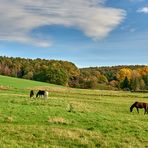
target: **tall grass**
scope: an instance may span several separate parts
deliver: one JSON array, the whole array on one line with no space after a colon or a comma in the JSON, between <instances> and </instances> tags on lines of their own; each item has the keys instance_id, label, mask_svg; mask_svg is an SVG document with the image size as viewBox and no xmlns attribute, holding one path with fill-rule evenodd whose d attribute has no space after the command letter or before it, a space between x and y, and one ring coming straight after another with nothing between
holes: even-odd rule
<instances>
[{"instance_id":1,"label":"tall grass","mask_svg":"<svg viewBox=\"0 0 148 148\"><path fill-rule=\"evenodd\" d=\"M0 143L1 147L100 147L104 148L119 147L124 147L143 148L148 147L148 115L144 115L144 111L141 109L138 115L135 109L131 114L129 110L130 105L135 101L141 101L148 102L148 94L124 92L112 91L87 90L73 89L32 81L19 79L0 76L0 85L8 89L0 89ZM29 93L30 89L47 89L49 92L48 100L39 99L29 99Z\"/></svg>"}]
</instances>

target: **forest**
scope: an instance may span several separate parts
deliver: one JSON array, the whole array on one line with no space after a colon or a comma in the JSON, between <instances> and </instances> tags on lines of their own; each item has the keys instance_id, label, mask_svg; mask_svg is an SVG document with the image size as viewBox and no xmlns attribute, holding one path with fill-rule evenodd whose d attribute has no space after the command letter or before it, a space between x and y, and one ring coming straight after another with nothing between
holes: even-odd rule
<instances>
[{"instance_id":1,"label":"forest","mask_svg":"<svg viewBox=\"0 0 148 148\"><path fill-rule=\"evenodd\" d=\"M44 82L60 85L76 88L89 89L111 90L115 90L138 91L143 91L148 90L148 66L144 65L123 65L108 67L97 67L79 68L73 63L68 61L54 60L49 60L37 58L38 59L28 59L17 57L16 58L12 57L0 56L0 75L2 75L32 80Z\"/></svg>"}]
</instances>

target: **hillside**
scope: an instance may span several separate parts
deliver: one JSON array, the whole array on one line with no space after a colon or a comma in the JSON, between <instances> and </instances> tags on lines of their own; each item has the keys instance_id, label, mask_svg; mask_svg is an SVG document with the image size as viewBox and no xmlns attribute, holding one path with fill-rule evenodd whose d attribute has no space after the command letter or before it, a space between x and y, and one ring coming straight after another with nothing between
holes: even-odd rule
<instances>
[{"instance_id":1,"label":"hillside","mask_svg":"<svg viewBox=\"0 0 148 148\"><path fill-rule=\"evenodd\" d=\"M148 143L147 126L148 128L147 115L143 115L143 110L140 110L140 114L137 114L135 109L131 114L129 111L129 107L135 100L147 102L148 94L144 94L114 91L107 91L74 89L55 85L51 85L47 83L43 83L27 80L0 76L0 125L0 133L1 137L0 142L1 147L66 147L115 147L147 147ZM45 89L49 91L48 101L41 98L30 99L29 94L30 88L36 91L39 89Z\"/></svg>"},{"instance_id":2,"label":"hillside","mask_svg":"<svg viewBox=\"0 0 148 148\"><path fill-rule=\"evenodd\" d=\"M51 88L58 87L63 87L61 86L60 86L48 83L41 82L30 80L20 78L16 78L7 76L4 76L0 75L0 86L2 86L10 88L24 89L28 88L28 89L30 88L31 90L31 88L40 86L41 87L53 87Z\"/></svg>"},{"instance_id":3,"label":"hillside","mask_svg":"<svg viewBox=\"0 0 148 148\"><path fill-rule=\"evenodd\" d=\"M90 89L111 90L129 90L133 91L142 90L148 90L148 66L144 65L124 65L108 67L96 67L82 68L78 68L74 63L67 61L56 60L36 59L28 59L17 57L18 58L8 57L4 57L0 56L0 75L10 76L13 77L26 79L55 84L64 86L68 86L74 88Z\"/></svg>"}]
</instances>

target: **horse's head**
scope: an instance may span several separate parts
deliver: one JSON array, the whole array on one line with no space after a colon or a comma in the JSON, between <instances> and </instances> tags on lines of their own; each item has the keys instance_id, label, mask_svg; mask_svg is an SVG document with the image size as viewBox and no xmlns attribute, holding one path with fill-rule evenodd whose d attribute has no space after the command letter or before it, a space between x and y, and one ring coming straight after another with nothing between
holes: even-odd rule
<instances>
[{"instance_id":1,"label":"horse's head","mask_svg":"<svg viewBox=\"0 0 148 148\"><path fill-rule=\"evenodd\" d=\"M134 107L136 107L138 102L135 102L135 103L131 105L130 110L130 112L132 112Z\"/></svg>"},{"instance_id":2,"label":"horse's head","mask_svg":"<svg viewBox=\"0 0 148 148\"><path fill-rule=\"evenodd\" d=\"M130 112L134 111L133 110L133 106L134 108L133 104L130 108Z\"/></svg>"}]
</instances>

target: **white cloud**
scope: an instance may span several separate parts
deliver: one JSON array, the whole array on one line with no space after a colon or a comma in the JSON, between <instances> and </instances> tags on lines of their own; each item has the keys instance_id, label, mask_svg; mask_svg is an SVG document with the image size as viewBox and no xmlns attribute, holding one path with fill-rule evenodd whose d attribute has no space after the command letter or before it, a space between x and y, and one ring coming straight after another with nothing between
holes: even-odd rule
<instances>
[{"instance_id":1,"label":"white cloud","mask_svg":"<svg viewBox=\"0 0 148 148\"><path fill-rule=\"evenodd\" d=\"M146 13L147 15L148 11L148 7L144 7L142 8L137 10L137 12L142 13Z\"/></svg>"},{"instance_id":2,"label":"white cloud","mask_svg":"<svg viewBox=\"0 0 148 148\"><path fill-rule=\"evenodd\" d=\"M116 27L121 23L124 18L126 14L124 10L120 9L112 8L104 6L104 0L0 0L0 40L13 41L25 43L32 44L43 47L51 46L52 43L50 39L40 39L30 36L29 33L35 28L46 25L62 25L66 27L74 27L78 29L83 32L87 36L93 39L100 39L105 37Z\"/></svg>"}]
</instances>

